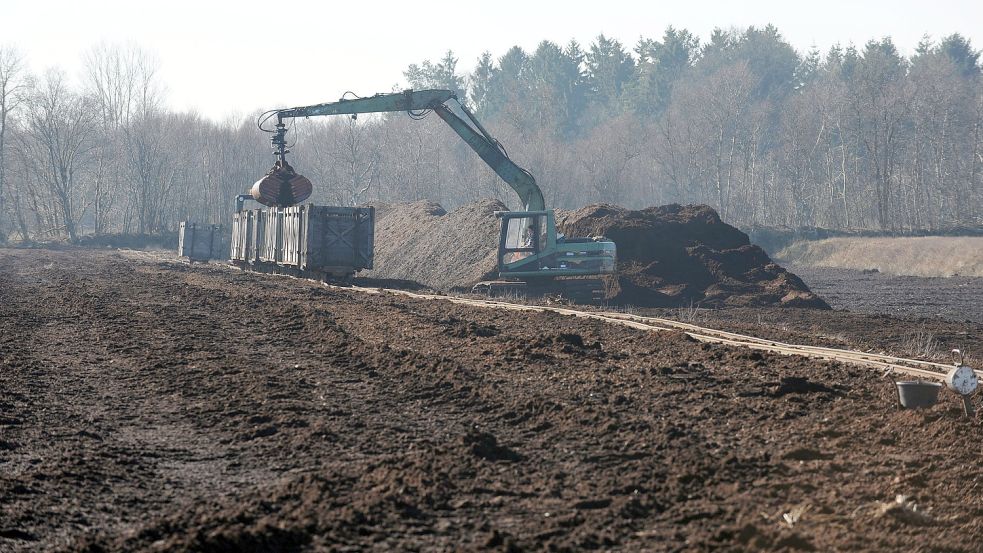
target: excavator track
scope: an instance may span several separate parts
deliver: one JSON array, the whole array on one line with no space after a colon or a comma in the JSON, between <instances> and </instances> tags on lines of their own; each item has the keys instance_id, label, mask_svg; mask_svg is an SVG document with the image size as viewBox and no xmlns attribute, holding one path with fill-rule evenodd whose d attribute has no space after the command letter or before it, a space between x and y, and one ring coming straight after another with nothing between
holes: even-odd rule
<instances>
[{"instance_id":1,"label":"excavator track","mask_svg":"<svg viewBox=\"0 0 983 553\"><path fill-rule=\"evenodd\" d=\"M473 286L472 292L494 298L524 297L529 298L552 298L569 301L577 304L590 305L597 305L603 300L604 284L601 279L558 279L549 281L535 282L513 281L508 280L484 281Z\"/></svg>"}]
</instances>

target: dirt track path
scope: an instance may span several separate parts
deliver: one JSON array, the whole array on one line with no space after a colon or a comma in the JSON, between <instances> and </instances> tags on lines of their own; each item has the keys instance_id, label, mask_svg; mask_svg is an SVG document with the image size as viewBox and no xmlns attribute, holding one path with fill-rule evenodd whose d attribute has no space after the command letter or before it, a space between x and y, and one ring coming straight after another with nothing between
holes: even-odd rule
<instances>
[{"instance_id":1,"label":"dirt track path","mask_svg":"<svg viewBox=\"0 0 983 553\"><path fill-rule=\"evenodd\" d=\"M0 250L0 549L16 551L77 550L199 550L585 548L672 550L735 548L874 550L923 544L971 552L983 538L981 427L960 418L952 397L930 413L897 412L890 383L863 369L699 344L675 333L652 334L554 315L487 312L438 302L337 291L300 281L164 262L139 254ZM923 527L902 510L877 507L906 493L930 514L933 526ZM801 520L790 528L781 515L805 507Z\"/></svg>"}]
</instances>

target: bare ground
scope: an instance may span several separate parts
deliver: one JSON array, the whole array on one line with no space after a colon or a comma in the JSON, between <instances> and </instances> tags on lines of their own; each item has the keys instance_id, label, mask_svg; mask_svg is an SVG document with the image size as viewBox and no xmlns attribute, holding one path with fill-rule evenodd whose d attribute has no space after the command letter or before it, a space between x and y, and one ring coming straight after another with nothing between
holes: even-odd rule
<instances>
[{"instance_id":1,"label":"bare ground","mask_svg":"<svg viewBox=\"0 0 983 553\"><path fill-rule=\"evenodd\" d=\"M948 277L925 277L896 275L847 269L794 266L790 268L835 308L870 314L883 314L898 317L941 319L956 322L971 322L983 326L983 277L958 276Z\"/></svg>"},{"instance_id":2,"label":"bare ground","mask_svg":"<svg viewBox=\"0 0 983 553\"><path fill-rule=\"evenodd\" d=\"M983 539L983 434L979 422L964 419L952 394L929 412L898 411L892 382L866 369L696 343L677 333L649 333L554 315L475 310L453 304L330 289L306 281L170 262L147 254L0 249L0 551L537 550L851 550L977 551Z\"/></svg>"},{"instance_id":3,"label":"bare ground","mask_svg":"<svg viewBox=\"0 0 983 553\"><path fill-rule=\"evenodd\" d=\"M863 270L877 269L883 273L928 277L947 277L958 276L983 278L983 236L961 236L881 237L867 236L863 237L837 237L818 240L806 240L795 242L776 253L776 257L787 263L803 266Z\"/></svg>"},{"instance_id":4,"label":"bare ground","mask_svg":"<svg viewBox=\"0 0 983 553\"><path fill-rule=\"evenodd\" d=\"M698 306L672 309L633 309L640 314L666 317L692 323L790 342L882 352L900 356L948 362L954 360L951 350L955 347L966 352L974 367L983 365L983 278L963 277L948 278L901 276L845 269L793 267L792 270L833 307L834 311L819 312L806 309L756 308L705 309Z\"/></svg>"}]
</instances>

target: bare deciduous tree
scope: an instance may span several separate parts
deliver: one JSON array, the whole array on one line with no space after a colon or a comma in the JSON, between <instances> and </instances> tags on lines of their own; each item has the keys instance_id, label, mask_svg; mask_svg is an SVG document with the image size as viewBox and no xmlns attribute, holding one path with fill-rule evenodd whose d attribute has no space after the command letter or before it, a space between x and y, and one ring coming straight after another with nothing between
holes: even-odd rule
<instances>
[{"instance_id":1,"label":"bare deciduous tree","mask_svg":"<svg viewBox=\"0 0 983 553\"><path fill-rule=\"evenodd\" d=\"M12 114L24 99L24 94L29 85L23 60L19 52L11 47L0 46L0 217L4 217L7 212L6 200L7 196L7 149L8 125ZM0 218L0 242L5 241L5 225ZM21 236L26 238L26 225L20 224Z\"/></svg>"},{"instance_id":2,"label":"bare deciduous tree","mask_svg":"<svg viewBox=\"0 0 983 553\"><path fill-rule=\"evenodd\" d=\"M95 169L91 192L95 233L101 233L120 199L125 199L123 209L135 210L136 214L125 214L127 220L136 219L138 232L144 232L154 227L155 199L160 196L161 181L157 174L160 170L159 125L161 106L161 86L157 81L158 63L154 57L135 45L119 45L102 43L96 46L84 55L87 91L97 102L99 113L100 148L96 152Z\"/></svg>"},{"instance_id":3,"label":"bare deciduous tree","mask_svg":"<svg viewBox=\"0 0 983 553\"><path fill-rule=\"evenodd\" d=\"M78 238L78 226L86 206L86 198L82 195L83 173L86 168L87 156L96 146L94 134L97 119L95 102L90 98L70 90L63 72L50 69L32 93L27 103L23 148L32 163L32 169L39 183L43 185L47 194L54 200L53 205L57 212L58 227L72 242Z\"/></svg>"}]
</instances>

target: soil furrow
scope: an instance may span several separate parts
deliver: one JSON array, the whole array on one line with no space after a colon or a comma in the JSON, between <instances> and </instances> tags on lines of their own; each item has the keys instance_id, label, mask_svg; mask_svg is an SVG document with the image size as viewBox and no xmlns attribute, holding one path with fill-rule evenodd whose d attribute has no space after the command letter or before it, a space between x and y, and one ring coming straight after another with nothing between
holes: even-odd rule
<instances>
[{"instance_id":1,"label":"soil furrow","mask_svg":"<svg viewBox=\"0 0 983 553\"><path fill-rule=\"evenodd\" d=\"M178 263L148 254L0 250L0 446L0 549L14 551L86 551L521 550L530 549L687 550L808 549L827 550L942 549L971 552L983 536L979 424L960 417L961 403L947 393L932 411L898 411L893 382L865 369L696 342L677 332L653 333L547 313L498 312L443 302L329 289L311 282ZM918 509L894 501L901 493Z\"/></svg>"}]
</instances>

